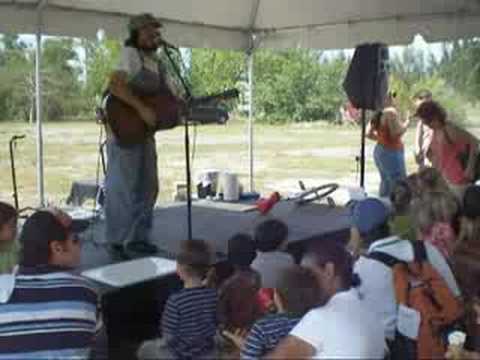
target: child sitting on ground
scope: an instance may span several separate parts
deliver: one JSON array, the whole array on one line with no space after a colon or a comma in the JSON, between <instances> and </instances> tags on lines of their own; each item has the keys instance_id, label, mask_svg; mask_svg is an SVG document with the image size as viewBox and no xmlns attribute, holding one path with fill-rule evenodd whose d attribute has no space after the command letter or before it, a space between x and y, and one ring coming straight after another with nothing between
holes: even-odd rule
<instances>
[{"instance_id":1,"label":"child sitting on ground","mask_svg":"<svg viewBox=\"0 0 480 360\"><path fill-rule=\"evenodd\" d=\"M281 271L294 265L294 259L290 254L286 253L288 234L288 227L282 222L275 219L271 219L260 224L255 228L254 240L257 251L257 256L252 264L252 268L260 274L263 288L274 288L276 283L280 280L279 275Z\"/></svg>"},{"instance_id":2,"label":"child sitting on ground","mask_svg":"<svg viewBox=\"0 0 480 360\"><path fill-rule=\"evenodd\" d=\"M254 239L257 252L257 256L252 264L252 268L260 274L262 282L262 288L257 295L264 312L272 311L273 307L273 289L280 279L279 274L284 270L294 265L294 259L290 254L286 253L288 237L288 229L287 225L280 221L275 219L270 219L258 225L255 230Z\"/></svg>"},{"instance_id":3,"label":"child sitting on ground","mask_svg":"<svg viewBox=\"0 0 480 360\"><path fill-rule=\"evenodd\" d=\"M14 207L4 202L0 202L0 274L7 273L11 273L13 269L18 263L18 256L20 249L19 244L16 238L17 236L17 213Z\"/></svg>"},{"instance_id":4,"label":"child sitting on ground","mask_svg":"<svg viewBox=\"0 0 480 360\"><path fill-rule=\"evenodd\" d=\"M228 241L228 261L234 268L234 272L222 285L219 290L218 317L219 324L224 328L229 329L250 329L254 322L263 315L259 304L256 297L261 285L260 275L250 267L252 262L256 256L255 246L252 238L246 234L237 234Z\"/></svg>"},{"instance_id":5,"label":"child sitting on ground","mask_svg":"<svg viewBox=\"0 0 480 360\"><path fill-rule=\"evenodd\" d=\"M477 294L468 302L467 331L467 336L465 346L459 350L456 349L450 346L445 356L446 359L457 360L461 359L470 360L480 360L480 293L478 293L478 277L477 279Z\"/></svg>"},{"instance_id":6,"label":"child sitting on ground","mask_svg":"<svg viewBox=\"0 0 480 360\"><path fill-rule=\"evenodd\" d=\"M212 252L206 242L202 240L189 240L183 242L177 258L177 273L184 284L184 288L168 298L162 317L162 338L145 342L140 348L137 355L139 359L196 359L211 356L214 351L214 338L216 331L217 294L215 289L204 287L204 279L212 263Z\"/></svg>"},{"instance_id":7,"label":"child sitting on ground","mask_svg":"<svg viewBox=\"0 0 480 360\"><path fill-rule=\"evenodd\" d=\"M449 192L433 192L426 194L415 203L414 208L414 212L416 219L417 239L429 242L436 247L446 259L450 258L455 248L456 244L457 231L458 225L459 205L454 195Z\"/></svg>"},{"instance_id":8,"label":"child sitting on ground","mask_svg":"<svg viewBox=\"0 0 480 360\"><path fill-rule=\"evenodd\" d=\"M393 218L390 222L391 232L402 239L412 240L416 240L415 228L413 222L411 209L412 197L412 192L407 182L402 180L401 180L396 183L390 196L390 198L393 208L394 213Z\"/></svg>"},{"instance_id":9,"label":"child sitting on ground","mask_svg":"<svg viewBox=\"0 0 480 360\"><path fill-rule=\"evenodd\" d=\"M320 294L316 279L313 273L308 269L297 266L294 266L280 273L280 281L276 286L274 292L274 301L277 309L277 313L268 315L256 322L248 334L237 331L235 333L227 332L225 335L229 337L241 350L241 359L260 359L269 352L274 349L279 342L290 332L307 312L319 305Z\"/></svg>"},{"instance_id":10,"label":"child sitting on ground","mask_svg":"<svg viewBox=\"0 0 480 360\"><path fill-rule=\"evenodd\" d=\"M480 278L480 186L472 186L467 187L464 195L460 231L452 260L452 267L462 290L462 294L468 299L475 295L473 292L478 286L478 281Z\"/></svg>"}]
</instances>

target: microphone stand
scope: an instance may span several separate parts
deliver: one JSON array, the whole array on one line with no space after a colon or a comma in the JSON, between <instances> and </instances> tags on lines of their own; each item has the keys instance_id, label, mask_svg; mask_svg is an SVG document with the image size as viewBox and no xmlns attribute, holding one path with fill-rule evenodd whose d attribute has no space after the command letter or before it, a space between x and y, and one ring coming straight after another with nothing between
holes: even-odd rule
<instances>
[{"instance_id":1,"label":"microphone stand","mask_svg":"<svg viewBox=\"0 0 480 360\"><path fill-rule=\"evenodd\" d=\"M191 182L190 155L190 144L189 127L188 120L186 117L184 120L184 145L185 149L186 171L187 193L187 214L188 236L188 240L192 240L192 205ZM175 74L179 79L184 89L187 96L187 105L192 99L192 95L188 85L182 75L180 70L171 55L169 46L163 44L163 48Z\"/></svg>"}]
</instances>

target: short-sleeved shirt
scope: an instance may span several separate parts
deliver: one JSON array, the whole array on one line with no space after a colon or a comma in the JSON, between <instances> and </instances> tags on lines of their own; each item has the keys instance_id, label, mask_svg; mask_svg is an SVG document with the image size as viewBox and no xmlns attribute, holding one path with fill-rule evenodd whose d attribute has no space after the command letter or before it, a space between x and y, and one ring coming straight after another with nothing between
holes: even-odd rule
<instances>
[{"instance_id":1,"label":"short-sleeved shirt","mask_svg":"<svg viewBox=\"0 0 480 360\"><path fill-rule=\"evenodd\" d=\"M363 299L368 305L372 309L377 313L379 321L384 323L387 339L394 340L397 317L397 304L395 296L392 270L384 264L376 260L363 256L359 258L354 267L354 272L358 274L361 280L361 283L358 289ZM383 252L400 260L408 262L413 261L414 257L413 247L409 241L394 236L374 242L368 250L368 253L377 252ZM427 257L430 263L445 281L455 296L460 296L460 290L449 266L445 259L437 249L429 243L425 243Z\"/></svg>"},{"instance_id":2,"label":"short-sleeved shirt","mask_svg":"<svg viewBox=\"0 0 480 360\"><path fill-rule=\"evenodd\" d=\"M89 358L97 327L97 295L85 279L58 268L46 267L40 269L32 269L20 268L19 272L13 277L14 281L13 291L6 303L0 304L0 359L8 358L13 359L85 359Z\"/></svg>"},{"instance_id":3,"label":"short-sleeved shirt","mask_svg":"<svg viewBox=\"0 0 480 360\"><path fill-rule=\"evenodd\" d=\"M359 297L355 289L337 293L324 306L316 308L307 313L289 334L309 344L315 349L314 359L383 359L386 347L384 336L384 329L381 322Z\"/></svg>"},{"instance_id":4,"label":"short-sleeved shirt","mask_svg":"<svg viewBox=\"0 0 480 360\"><path fill-rule=\"evenodd\" d=\"M126 46L121 51L120 59L118 64L116 70L126 72L131 79L144 68L152 72L157 73L159 72L159 62L158 58L154 55L149 55L142 53L135 48Z\"/></svg>"},{"instance_id":5,"label":"short-sleeved shirt","mask_svg":"<svg viewBox=\"0 0 480 360\"><path fill-rule=\"evenodd\" d=\"M272 252L258 252L256 257L251 266L255 270L260 274L263 288L275 288L277 285L281 275L282 271L289 268L295 264L293 257L289 254L284 252L278 251L274 251Z\"/></svg>"},{"instance_id":6,"label":"short-sleeved shirt","mask_svg":"<svg viewBox=\"0 0 480 360\"><path fill-rule=\"evenodd\" d=\"M216 319L217 299L217 293L215 289L203 287L185 288L174 294L169 297L166 304L162 320L162 336L166 339L168 348L178 359L196 359L200 356L205 355L213 349L217 323Z\"/></svg>"},{"instance_id":7,"label":"short-sleeved shirt","mask_svg":"<svg viewBox=\"0 0 480 360\"><path fill-rule=\"evenodd\" d=\"M288 316L287 314L271 314L261 319L256 322L250 331L241 350L241 360L247 360L260 359L270 351L274 349L279 342L290 333L300 320L300 318Z\"/></svg>"}]
</instances>

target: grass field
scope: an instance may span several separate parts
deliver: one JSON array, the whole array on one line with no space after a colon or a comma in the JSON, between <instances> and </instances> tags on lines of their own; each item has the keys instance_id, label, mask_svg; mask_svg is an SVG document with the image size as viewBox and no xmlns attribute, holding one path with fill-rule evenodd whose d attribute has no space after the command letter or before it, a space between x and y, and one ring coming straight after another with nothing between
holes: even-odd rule
<instances>
[{"instance_id":1,"label":"grass field","mask_svg":"<svg viewBox=\"0 0 480 360\"><path fill-rule=\"evenodd\" d=\"M330 181L352 186L358 184L356 158L360 148L360 129L346 126L341 127L319 123L304 123L278 126L257 125L255 129L255 189L263 194L275 190L286 192L298 189L298 180L303 180L308 187ZM58 204L64 202L68 194L73 180L96 179L100 127L93 122L47 123L44 128L45 189L48 202ZM248 189L248 158L247 123L241 120L232 120L225 126L204 126L198 127L193 165L193 175L204 169L214 168L238 173L244 186ZM0 200L13 202L8 145L9 140L13 134L27 134L26 139L20 141L15 152L16 156L17 179L20 196L20 207L37 205L35 129L29 124L1 122L0 127L0 169L2 176L0 187ZM183 129L178 129L157 133L158 164L161 190L159 202L171 201L175 182L184 181ZM371 155L373 143L368 141L367 156L367 190L374 193L377 189L379 179ZM405 137L408 170L413 171L413 144L414 130L412 127ZM476 110L469 115L469 124L473 126L480 117L480 112ZM480 135L480 129L474 129L475 134Z\"/></svg>"}]
</instances>

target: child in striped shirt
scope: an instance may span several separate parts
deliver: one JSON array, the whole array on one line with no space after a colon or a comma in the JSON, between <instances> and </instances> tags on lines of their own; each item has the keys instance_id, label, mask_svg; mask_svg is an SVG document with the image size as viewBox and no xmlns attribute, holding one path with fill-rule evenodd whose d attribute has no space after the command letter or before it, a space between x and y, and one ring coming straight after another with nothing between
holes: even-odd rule
<instances>
[{"instance_id":1,"label":"child in striped shirt","mask_svg":"<svg viewBox=\"0 0 480 360\"><path fill-rule=\"evenodd\" d=\"M177 274L184 283L184 288L168 298L163 314L161 329L163 338L145 342L140 348L137 354L139 359L181 359L189 360L211 355L214 351L214 339L217 323L216 317L217 305L217 294L216 289L205 287L203 283L206 275L212 263L212 252L206 242L202 240L189 240L183 242L177 258Z\"/></svg>"},{"instance_id":2,"label":"child in striped shirt","mask_svg":"<svg viewBox=\"0 0 480 360\"><path fill-rule=\"evenodd\" d=\"M240 331L234 333L228 332L224 334L231 339L241 350L241 359L260 359L275 347L293 328L307 312L318 305L320 297L317 282L312 272L296 265L282 271L274 291L274 302L277 309L277 313L268 315L256 322L248 334L245 334Z\"/></svg>"}]
</instances>

